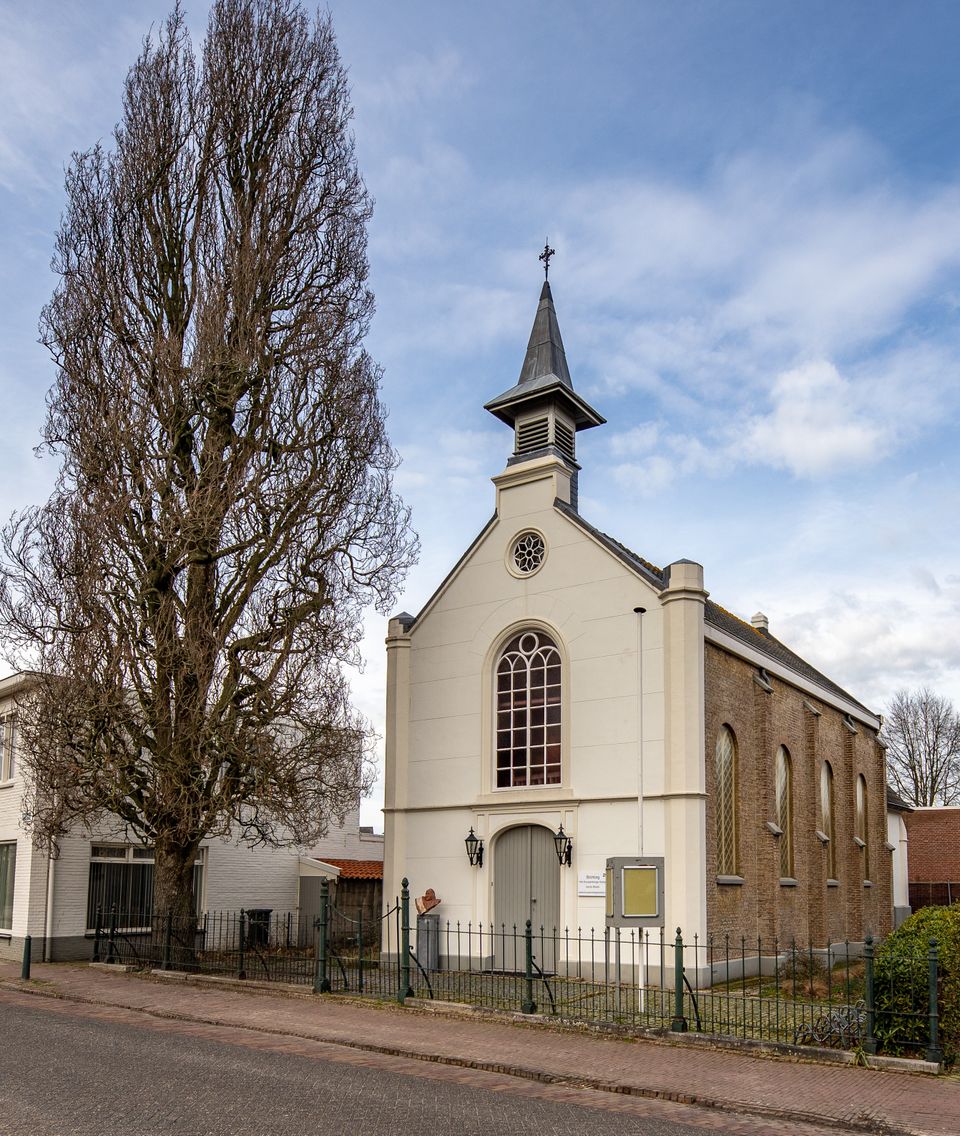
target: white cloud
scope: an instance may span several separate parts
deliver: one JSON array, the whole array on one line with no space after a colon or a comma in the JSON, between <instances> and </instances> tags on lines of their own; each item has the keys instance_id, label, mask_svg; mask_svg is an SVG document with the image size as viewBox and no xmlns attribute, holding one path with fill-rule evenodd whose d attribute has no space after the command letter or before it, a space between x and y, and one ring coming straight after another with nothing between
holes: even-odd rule
<instances>
[{"instance_id":1,"label":"white cloud","mask_svg":"<svg viewBox=\"0 0 960 1136\"><path fill-rule=\"evenodd\" d=\"M661 428L659 422L644 422L628 431L614 434L607 440L608 447L613 454L617 456L646 453L654 449L659 439Z\"/></svg>"},{"instance_id":2,"label":"white cloud","mask_svg":"<svg viewBox=\"0 0 960 1136\"><path fill-rule=\"evenodd\" d=\"M881 424L871 421L853 385L843 378L832 363L820 360L783 373L775 379L771 395L773 407L768 414L755 416L748 421L742 443L742 453L747 460L786 469L798 476L821 476L879 460L889 433Z\"/></svg>"}]
</instances>

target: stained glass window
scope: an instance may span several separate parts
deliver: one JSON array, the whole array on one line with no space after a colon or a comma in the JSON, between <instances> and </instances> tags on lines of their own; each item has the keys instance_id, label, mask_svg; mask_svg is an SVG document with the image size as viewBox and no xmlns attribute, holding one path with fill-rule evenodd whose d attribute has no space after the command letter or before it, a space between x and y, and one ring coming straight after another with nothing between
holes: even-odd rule
<instances>
[{"instance_id":1,"label":"stained glass window","mask_svg":"<svg viewBox=\"0 0 960 1136\"><path fill-rule=\"evenodd\" d=\"M737 776L736 743L730 727L723 726L719 732L716 748L716 823L717 845L717 875L738 875L737 850L737 808L736 804Z\"/></svg>"},{"instance_id":2,"label":"stained glass window","mask_svg":"<svg viewBox=\"0 0 960 1136\"><path fill-rule=\"evenodd\" d=\"M836 853L834 831L833 772L829 762L824 761L821 768L820 793L820 827L823 834L827 839L827 874L830 879L836 879Z\"/></svg>"},{"instance_id":3,"label":"stained glass window","mask_svg":"<svg viewBox=\"0 0 960 1136\"><path fill-rule=\"evenodd\" d=\"M776 802L777 824L781 830L779 853L780 853L780 878L792 878L794 874L792 813L793 809L792 796L792 765L790 756L785 746L779 746L776 756Z\"/></svg>"},{"instance_id":4,"label":"stained glass window","mask_svg":"<svg viewBox=\"0 0 960 1136\"><path fill-rule=\"evenodd\" d=\"M871 880L871 871L869 851L868 826L868 810L866 781L863 775L859 775L856 784L856 832L859 839L862 843L863 867L863 880Z\"/></svg>"}]
</instances>

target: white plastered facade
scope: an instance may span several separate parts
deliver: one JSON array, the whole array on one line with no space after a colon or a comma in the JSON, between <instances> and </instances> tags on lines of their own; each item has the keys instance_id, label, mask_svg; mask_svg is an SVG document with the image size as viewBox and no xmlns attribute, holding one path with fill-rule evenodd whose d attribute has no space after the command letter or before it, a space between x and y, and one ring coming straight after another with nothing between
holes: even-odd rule
<instances>
[{"instance_id":1,"label":"white plastered facade","mask_svg":"<svg viewBox=\"0 0 960 1136\"><path fill-rule=\"evenodd\" d=\"M561 870L559 926L602 932L605 916L603 897L578 895L581 873L602 873L608 857L641 855L665 858L665 926L703 935L706 931L703 622L705 596L701 566L683 561L670 566L666 590L629 566L556 501L570 503L572 470L561 458L548 454L512 465L496 479L496 515L409 629L402 619L391 620L388 639L387 758L385 813L385 894L395 894L406 876L415 895L431 886L442 899L441 917L453 923L491 924L496 904L496 837L513 826L535 824L555 831L561 826L573 842L572 865ZM562 658L562 769L560 785L499 790L495 785L494 674L500 653L509 639L528 627L549 633ZM542 537L547 553L539 570L522 576L509 561L516 537L531 530ZM488 853L481 868L469 865L463 841L472 826Z\"/></svg>"}]
</instances>

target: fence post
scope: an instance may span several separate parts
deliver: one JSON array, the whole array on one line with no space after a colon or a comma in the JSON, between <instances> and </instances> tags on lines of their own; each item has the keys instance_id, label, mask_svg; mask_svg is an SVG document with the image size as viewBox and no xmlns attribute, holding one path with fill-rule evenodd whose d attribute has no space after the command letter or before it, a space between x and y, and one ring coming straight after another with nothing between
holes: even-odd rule
<instances>
[{"instance_id":1,"label":"fence post","mask_svg":"<svg viewBox=\"0 0 960 1136\"><path fill-rule=\"evenodd\" d=\"M874 957L874 941L872 935L868 933L865 938L864 945L865 981L865 1009L866 1015L865 1032L861 1044L864 1053L872 1055L877 1053L877 1041L874 1035L875 1025Z\"/></svg>"},{"instance_id":2,"label":"fence post","mask_svg":"<svg viewBox=\"0 0 960 1136\"><path fill-rule=\"evenodd\" d=\"M163 952L161 970L168 971L172 969L171 955L172 939L172 910L168 910L165 920Z\"/></svg>"},{"instance_id":3,"label":"fence post","mask_svg":"<svg viewBox=\"0 0 960 1136\"><path fill-rule=\"evenodd\" d=\"M525 997L520 1010L526 1014L532 1014L536 1012L537 1007L533 997L533 947L532 920L526 919L524 934L525 940Z\"/></svg>"},{"instance_id":4,"label":"fence post","mask_svg":"<svg viewBox=\"0 0 960 1136\"><path fill-rule=\"evenodd\" d=\"M358 951L358 993L364 994L364 970L363 947L363 910L362 906L358 910L358 929L357 933Z\"/></svg>"},{"instance_id":5,"label":"fence post","mask_svg":"<svg viewBox=\"0 0 960 1136\"><path fill-rule=\"evenodd\" d=\"M239 941L238 945L239 951L239 957L238 978L242 980L246 978L244 952L245 954L245 924L246 914L244 909L241 909L239 916Z\"/></svg>"},{"instance_id":6,"label":"fence post","mask_svg":"<svg viewBox=\"0 0 960 1136\"><path fill-rule=\"evenodd\" d=\"M30 976L32 956L32 936L28 933L24 939L21 972L21 980L29 980Z\"/></svg>"},{"instance_id":7,"label":"fence post","mask_svg":"<svg viewBox=\"0 0 960 1136\"><path fill-rule=\"evenodd\" d=\"M316 921L317 937L314 981L313 988L315 993L326 993L331 991L331 985L328 975L328 925L329 881L325 877L321 879L320 888L319 914Z\"/></svg>"},{"instance_id":8,"label":"fence post","mask_svg":"<svg viewBox=\"0 0 960 1136\"><path fill-rule=\"evenodd\" d=\"M398 1002L402 1005L406 997L413 996L414 992L410 982L410 908L409 881L405 876L401 882L401 894L400 898L401 916L401 931L399 979Z\"/></svg>"},{"instance_id":9,"label":"fence post","mask_svg":"<svg viewBox=\"0 0 960 1136\"><path fill-rule=\"evenodd\" d=\"M115 940L117 929L117 912L115 905L111 910L107 956L106 963L113 964L116 960L114 956L115 946Z\"/></svg>"},{"instance_id":10,"label":"fence post","mask_svg":"<svg viewBox=\"0 0 960 1136\"><path fill-rule=\"evenodd\" d=\"M938 1030L938 947L936 938L931 938L929 942L928 965L929 1021L929 1043L926 1053L926 1060L940 1064L943 1060L943 1054L939 1045Z\"/></svg>"},{"instance_id":11,"label":"fence post","mask_svg":"<svg viewBox=\"0 0 960 1136\"><path fill-rule=\"evenodd\" d=\"M102 919L102 906L98 905L96 911L93 962L99 962L101 958Z\"/></svg>"},{"instance_id":12,"label":"fence post","mask_svg":"<svg viewBox=\"0 0 960 1136\"><path fill-rule=\"evenodd\" d=\"M688 1024L684 1014L683 987L684 966L683 961L683 943L680 926L678 927L675 942L675 987L674 1014L670 1027L672 1032L687 1032Z\"/></svg>"}]
</instances>

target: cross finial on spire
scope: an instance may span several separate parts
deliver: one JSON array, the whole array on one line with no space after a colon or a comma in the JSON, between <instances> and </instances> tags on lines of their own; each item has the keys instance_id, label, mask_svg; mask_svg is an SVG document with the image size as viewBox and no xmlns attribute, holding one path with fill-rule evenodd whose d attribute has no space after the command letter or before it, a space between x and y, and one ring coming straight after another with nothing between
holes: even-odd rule
<instances>
[{"instance_id":1,"label":"cross finial on spire","mask_svg":"<svg viewBox=\"0 0 960 1136\"><path fill-rule=\"evenodd\" d=\"M545 242L544 250L540 254L538 259L544 262L545 279L548 279L550 258L555 254L555 250L550 247L547 239Z\"/></svg>"}]
</instances>

